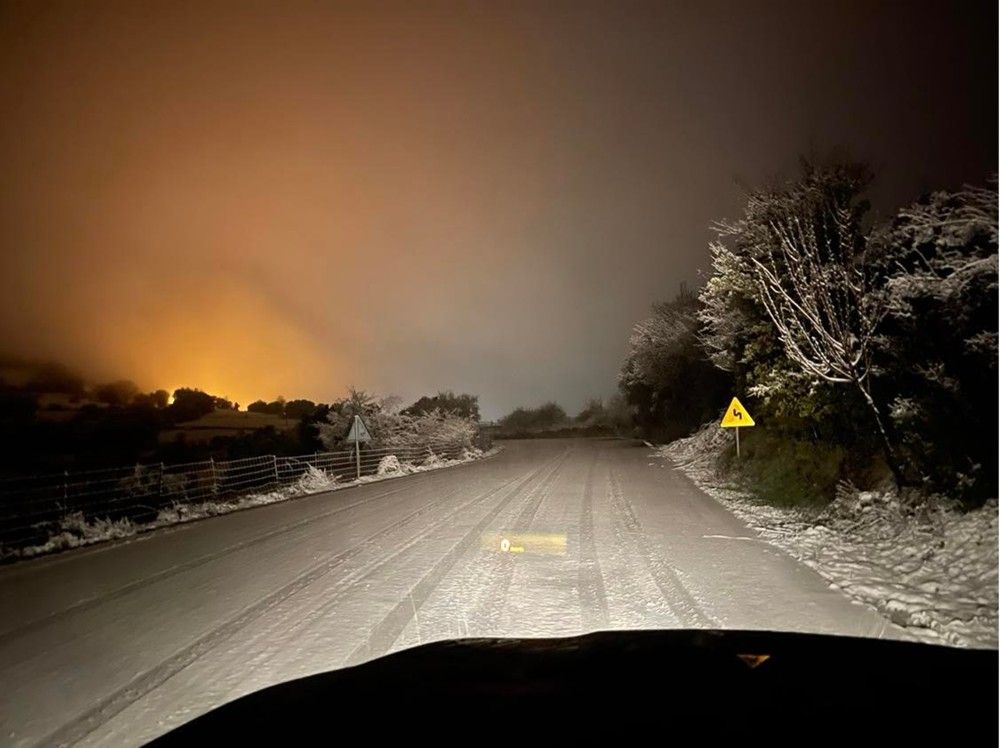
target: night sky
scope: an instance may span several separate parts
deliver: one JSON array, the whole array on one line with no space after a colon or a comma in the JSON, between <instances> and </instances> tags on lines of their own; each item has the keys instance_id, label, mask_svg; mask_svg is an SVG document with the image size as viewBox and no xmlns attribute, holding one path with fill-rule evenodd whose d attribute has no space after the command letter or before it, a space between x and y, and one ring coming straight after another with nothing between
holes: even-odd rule
<instances>
[{"instance_id":1,"label":"night sky","mask_svg":"<svg viewBox=\"0 0 1000 748\"><path fill-rule=\"evenodd\" d=\"M281 395L330 401L352 384L409 398L446 388L480 394L485 417L555 398L573 413L587 397L612 394L630 325L655 302L702 282L712 221L738 214L744 185L794 173L799 156L839 148L871 163L878 178L871 193L880 216L932 189L984 183L997 169L997 23L995 3L838 3L707 3L210 3L0 3L0 352L61 360L98 379L130 377L146 388L193 385L242 402Z\"/></svg>"}]
</instances>

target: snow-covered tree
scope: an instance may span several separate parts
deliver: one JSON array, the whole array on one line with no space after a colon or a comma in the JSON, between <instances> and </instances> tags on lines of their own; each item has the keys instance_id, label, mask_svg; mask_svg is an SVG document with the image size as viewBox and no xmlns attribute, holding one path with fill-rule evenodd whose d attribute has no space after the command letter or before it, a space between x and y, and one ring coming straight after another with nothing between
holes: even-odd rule
<instances>
[{"instance_id":1,"label":"snow-covered tree","mask_svg":"<svg viewBox=\"0 0 1000 748\"><path fill-rule=\"evenodd\" d=\"M509 434L516 434L524 432L537 432L551 430L564 427L569 424L567 414L561 406L554 402L549 402L536 407L518 407L498 420L498 425L502 433Z\"/></svg>"},{"instance_id":2,"label":"snow-covered tree","mask_svg":"<svg viewBox=\"0 0 1000 748\"><path fill-rule=\"evenodd\" d=\"M746 349L750 342L771 330L771 325L762 306L757 302L756 287L748 266L734 249L717 240L709 245L713 271L699 295L700 305L698 316L701 327L699 334L700 340L710 361L722 370L732 372L739 378L745 363Z\"/></svg>"},{"instance_id":3,"label":"snow-covered tree","mask_svg":"<svg viewBox=\"0 0 1000 748\"><path fill-rule=\"evenodd\" d=\"M873 260L884 278L887 314L875 340L876 379L891 393L890 414L905 462L932 488L954 492L975 501L997 494L997 455L995 441L982 436L994 432L997 407L998 224L996 183L990 189L966 188L957 192L938 192L900 211L892 224L873 237Z\"/></svg>"},{"instance_id":4,"label":"snow-covered tree","mask_svg":"<svg viewBox=\"0 0 1000 748\"><path fill-rule=\"evenodd\" d=\"M817 388L815 378L808 376L788 360L774 326L759 298L759 290L739 238L730 236L728 242L716 241L710 244L713 271L699 295L699 340L709 360L721 370L732 373L735 392L741 395L748 394L767 406L772 416L806 418L820 417L828 409L830 397L816 397L823 387Z\"/></svg>"},{"instance_id":5,"label":"snow-covered tree","mask_svg":"<svg viewBox=\"0 0 1000 748\"><path fill-rule=\"evenodd\" d=\"M320 440L327 449L333 450L342 448L347 434L355 415L360 415L370 426L382 409L381 404L375 396L351 386L346 398L332 404L327 415L326 423L317 424Z\"/></svg>"},{"instance_id":6,"label":"snow-covered tree","mask_svg":"<svg viewBox=\"0 0 1000 748\"><path fill-rule=\"evenodd\" d=\"M605 400L598 398L591 398L574 419L577 424L586 428L592 427L613 429L617 433L622 433L628 429L632 421L630 410L623 396L619 394L615 394Z\"/></svg>"},{"instance_id":7,"label":"snow-covered tree","mask_svg":"<svg viewBox=\"0 0 1000 748\"><path fill-rule=\"evenodd\" d=\"M681 436L703 422L714 411L722 407L729 378L708 361L699 341L698 299L683 287L674 301L655 305L651 316L636 323L629 338L626 355L619 373L619 387L628 403L634 410L637 424L647 429L663 430L666 436Z\"/></svg>"},{"instance_id":8,"label":"snow-covered tree","mask_svg":"<svg viewBox=\"0 0 1000 748\"><path fill-rule=\"evenodd\" d=\"M456 394L450 390L440 392L432 396L423 396L405 410L413 415L439 410L443 412L453 412L463 417L470 418L476 421L480 419L478 396L462 393Z\"/></svg>"},{"instance_id":9,"label":"snow-covered tree","mask_svg":"<svg viewBox=\"0 0 1000 748\"><path fill-rule=\"evenodd\" d=\"M755 191L749 195L744 215L739 221L718 224L720 240L714 251L719 264L738 263L742 280L753 282L753 298L765 310L788 361L809 380L853 387L868 407L889 465L898 482L903 480L883 410L872 392L871 362L872 342L886 310L886 296L866 257L868 233L864 220L869 204L860 197L871 178L867 169L860 165L840 164L818 167L806 164L802 178L776 188ZM725 339L725 332L713 316L715 339Z\"/></svg>"}]
</instances>

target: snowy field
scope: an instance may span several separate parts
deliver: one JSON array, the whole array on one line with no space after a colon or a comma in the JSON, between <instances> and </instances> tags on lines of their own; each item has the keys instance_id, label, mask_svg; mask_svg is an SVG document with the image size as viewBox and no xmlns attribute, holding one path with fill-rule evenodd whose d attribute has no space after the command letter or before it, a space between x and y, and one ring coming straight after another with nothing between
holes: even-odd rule
<instances>
[{"instance_id":1,"label":"snowy field","mask_svg":"<svg viewBox=\"0 0 1000 748\"><path fill-rule=\"evenodd\" d=\"M727 482L716 469L718 455L731 444L732 437L712 424L692 436L657 448L657 454L670 460L706 492L746 522L764 538L821 574L831 585L854 600L868 605L921 640L944 642L961 646L997 648L998 642L998 546L997 503L995 499L976 511L962 512L945 499L925 496L921 502L906 502L893 490L873 492L842 489L835 500L822 511L771 507Z\"/></svg>"}]
</instances>

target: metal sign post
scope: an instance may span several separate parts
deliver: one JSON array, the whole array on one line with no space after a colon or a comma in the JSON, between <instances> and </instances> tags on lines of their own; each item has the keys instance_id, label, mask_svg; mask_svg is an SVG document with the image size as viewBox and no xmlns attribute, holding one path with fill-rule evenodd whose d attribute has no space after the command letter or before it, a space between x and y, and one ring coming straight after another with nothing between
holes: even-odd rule
<instances>
[{"instance_id":1,"label":"metal sign post","mask_svg":"<svg viewBox=\"0 0 1000 748\"><path fill-rule=\"evenodd\" d=\"M363 420L360 415L355 414L353 418L352 424L345 438L347 442L353 442L355 446L356 468L356 476L359 480L361 476L360 453L360 443L371 441L371 436Z\"/></svg>"},{"instance_id":2,"label":"metal sign post","mask_svg":"<svg viewBox=\"0 0 1000 748\"><path fill-rule=\"evenodd\" d=\"M356 464L356 476L359 481L361 476L360 471L360 439L356 437L360 432L358 425L360 418L357 414L354 417L355 421L354 424L354 428L356 436L355 440Z\"/></svg>"}]
</instances>

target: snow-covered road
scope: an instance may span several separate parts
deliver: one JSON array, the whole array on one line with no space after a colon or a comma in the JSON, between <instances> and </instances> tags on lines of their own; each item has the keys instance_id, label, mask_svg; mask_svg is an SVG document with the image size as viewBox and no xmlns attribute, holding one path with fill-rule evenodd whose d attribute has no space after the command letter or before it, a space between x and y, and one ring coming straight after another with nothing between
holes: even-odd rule
<instances>
[{"instance_id":1,"label":"snow-covered road","mask_svg":"<svg viewBox=\"0 0 1000 748\"><path fill-rule=\"evenodd\" d=\"M470 636L554 636L611 628L717 627L778 629L872 636L901 636L901 631L829 587L820 576L757 537L748 527L639 442L605 439L510 441L498 457L453 468L290 501L155 532L121 544L83 550L0 568L0 743L8 745L56 744L133 745L150 739L225 701L280 681L350 664L429 640Z\"/></svg>"}]
</instances>

